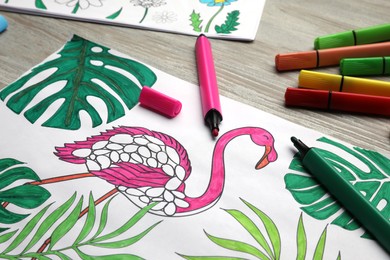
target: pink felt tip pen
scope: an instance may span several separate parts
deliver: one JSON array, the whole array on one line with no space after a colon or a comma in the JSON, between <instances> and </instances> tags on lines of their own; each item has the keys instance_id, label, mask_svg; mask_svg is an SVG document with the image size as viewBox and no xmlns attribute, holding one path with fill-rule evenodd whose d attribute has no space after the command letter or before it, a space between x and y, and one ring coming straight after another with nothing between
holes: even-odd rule
<instances>
[{"instance_id":1,"label":"pink felt tip pen","mask_svg":"<svg viewBox=\"0 0 390 260\"><path fill-rule=\"evenodd\" d=\"M200 93L202 104L202 108L204 119L206 124L210 127L212 135L216 137L219 132L219 125L222 120L222 116L217 81L214 64L212 52L211 45L208 39L205 35L202 34L198 36L195 47L197 65L198 75L198 79L200 87Z\"/></svg>"}]
</instances>

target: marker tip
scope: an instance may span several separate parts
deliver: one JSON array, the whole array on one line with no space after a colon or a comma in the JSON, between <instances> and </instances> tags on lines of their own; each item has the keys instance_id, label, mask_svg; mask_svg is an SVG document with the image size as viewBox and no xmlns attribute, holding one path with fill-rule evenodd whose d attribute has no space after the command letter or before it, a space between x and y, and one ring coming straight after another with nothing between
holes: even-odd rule
<instances>
[{"instance_id":1,"label":"marker tip","mask_svg":"<svg viewBox=\"0 0 390 260\"><path fill-rule=\"evenodd\" d=\"M215 137L218 136L219 132L218 129L214 128L212 131L212 135Z\"/></svg>"}]
</instances>

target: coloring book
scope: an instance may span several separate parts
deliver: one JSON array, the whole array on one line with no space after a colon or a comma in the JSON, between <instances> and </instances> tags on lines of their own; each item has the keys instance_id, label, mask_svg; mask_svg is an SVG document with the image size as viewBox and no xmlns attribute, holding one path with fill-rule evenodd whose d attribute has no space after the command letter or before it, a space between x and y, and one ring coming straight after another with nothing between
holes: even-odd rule
<instances>
[{"instance_id":1,"label":"coloring book","mask_svg":"<svg viewBox=\"0 0 390 260\"><path fill-rule=\"evenodd\" d=\"M388 219L390 215L390 161L389 156L370 150L359 148L224 97L220 100L224 115L218 138L213 139L203 120L198 86L188 83L131 58L131 53L124 54L102 45L75 35L55 53L0 91L0 116L2 123L0 131L0 258L13 259L277 259L388 259L388 255L370 235L305 171L290 140L294 135L308 145L320 148L323 156L375 205ZM182 102L183 108L177 117L170 119L139 106L138 97L142 86L151 87Z\"/></svg>"},{"instance_id":2,"label":"coloring book","mask_svg":"<svg viewBox=\"0 0 390 260\"><path fill-rule=\"evenodd\" d=\"M198 35L202 33L210 37L250 41L254 40L263 10L265 0L192 0L188 1L176 0L118 0L114 1L110 0L0 0L0 10L4 10L71 19L147 29L191 35Z\"/></svg>"}]
</instances>

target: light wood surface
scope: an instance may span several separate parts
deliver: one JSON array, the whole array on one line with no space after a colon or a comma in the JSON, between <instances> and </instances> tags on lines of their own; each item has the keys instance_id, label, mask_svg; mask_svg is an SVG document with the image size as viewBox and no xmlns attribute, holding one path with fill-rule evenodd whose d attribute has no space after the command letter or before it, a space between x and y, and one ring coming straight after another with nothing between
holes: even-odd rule
<instances>
[{"instance_id":1,"label":"light wood surface","mask_svg":"<svg viewBox=\"0 0 390 260\"><path fill-rule=\"evenodd\" d=\"M317 36L389 22L390 4L389 0L358 1L348 0L342 1L330 0L326 1L314 0L267 0L256 39L252 43L211 39L220 90L220 94L250 105L259 109L321 132L363 148L371 149L390 155L390 118L343 113L332 113L302 109L292 109L284 107L284 93L287 86L297 87L298 71L277 73L274 66L274 57L278 53L313 50L313 40ZM12 13L0 11L1 15L5 16L9 23L8 29L0 35L0 90L8 85L29 69L60 48L74 34L115 49L165 72L197 85L197 76L194 49L195 37L175 34L50 18ZM338 73L338 67L317 69L322 72ZM379 78L390 82L390 78Z\"/></svg>"}]
</instances>

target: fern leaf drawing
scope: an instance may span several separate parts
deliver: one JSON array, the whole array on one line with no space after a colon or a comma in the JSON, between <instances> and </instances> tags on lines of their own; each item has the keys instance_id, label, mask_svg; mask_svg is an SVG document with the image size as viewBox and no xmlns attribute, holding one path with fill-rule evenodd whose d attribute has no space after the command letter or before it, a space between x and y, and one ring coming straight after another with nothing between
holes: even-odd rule
<instances>
[{"instance_id":1,"label":"fern leaf drawing","mask_svg":"<svg viewBox=\"0 0 390 260\"><path fill-rule=\"evenodd\" d=\"M235 239L218 237L205 232L207 237L214 243L219 246L234 252L246 254L257 259L266 260L277 260L281 259L282 246L279 231L277 227L270 217L256 207L245 200L241 199L248 208L257 216L256 220L251 219L245 214L238 210L224 210L228 213L250 234L256 243L252 244ZM297 243L297 259L302 260L306 259L307 245L307 239L302 217L301 213L298 223L296 239ZM312 260L313 259L322 260L324 255L326 242L327 228L325 227L317 243ZM228 260L243 259L242 257L228 256L194 256L179 254L178 255L188 260L208 260L215 259ZM336 259L341 260L341 254L339 253ZM260 219L261 225L255 224Z\"/></svg>"},{"instance_id":2,"label":"fern leaf drawing","mask_svg":"<svg viewBox=\"0 0 390 260\"><path fill-rule=\"evenodd\" d=\"M229 34L232 32L237 30L237 26L239 25L238 21L240 12L239 13L238 9L227 14L227 16L225 22L219 26L217 24L215 27L215 31L218 33L225 34Z\"/></svg>"},{"instance_id":3,"label":"fern leaf drawing","mask_svg":"<svg viewBox=\"0 0 390 260\"><path fill-rule=\"evenodd\" d=\"M136 61L118 56L111 53L109 48L93 43L75 35L58 53L57 57L36 67L0 92L0 99L4 101L7 97L7 106L18 115L23 112L25 117L32 123L36 122L39 118L44 116L47 109L55 103L60 107L51 115L45 115L49 117L42 125L48 127L75 130L79 129L81 125L80 112L85 111L91 119L93 128L102 124L102 111L98 111L91 102L91 98L97 99L105 104L107 111L107 124L125 115L125 107L130 110L137 104L141 86L152 86L156 80L156 74L146 66ZM45 96L42 92L51 90L54 86L56 92ZM138 82L134 82L132 78L125 75L130 73ZM50 75L42 79L45 73ZM39 80L36 84L34 80Z\"/></svg>"},{"instance_id":4,"label":"fern leaf drawing","mask_svg":"<svg viewBox=\"0 0 390 260\"><path fill-rule=\"evenodd\" d=\"M200 32L202 31L202 27L201 24L203 21L201 19L200 13L196 13L194 9L190 16L191 26L192 26L194 31L196 32Z\"/></svg>"},{"instance_id":5,"label":"fern leaf drawing","mask_svg":"<svg viewBox=\"0 0 390 260\"><path fill-rule=\"evenodd\" d=\"M142 209L134 215L117 229L102 236L106 228L109 205L114 197L113 197L105 203L99 217L95 217L98 211L95 207L93 196L91 192L88 203L89 209L83 227L79 230L73 230L77 228L75 224L79 219L81 208L84 201L82 196L75 204L76 198L75 194L51 213L48 217L44 215L52 204L48 205L33 217L20 232L18 230L8 232L0 236L0 244L7 244L4 251L0 252L0 258L9 259L34 258L39 259L53 259L53 257L61 259L73 259L68 254L72 251L78 255L82 259L144 259L136 255L128 254L88 255L82 248L87 247L106 248L107 250L128 247L135 244L143 238L158 225L161 221L157 222L139 233L135 235L131 235L124 239L123 238L117 239L120 235L130 231L135 224L139 222L156 203L150 205ZM38 251L33 250L44 236L51 238L46 240L49 245L47 252L40 249L44 246L40 246ZM70 244L64 238L67 233L70 232L79 232L74 242ZM91 236L91 232L95 226L99 228L95 235ZM36 232L32 238L28 236L31 232ZM28 245L21 250L24 244ZM55 231L50 231L52 227ZM68 216L64 219L63 220L63 216ZM19 253L13 252L19 251Z\"/></svg>"},{"instance_id":6,"label":"fern leaf drawing","mask_svg":"<svg viewBox=\"0 0 390 260\"><path fill-rule=\"evenodd\" d=\"M12 204L27 210L36 208L42 205L51 195L47 190L41 187L33 185L23 185L15 186L14 183L20 180L31 180L36 181L40 180L37 174L31 169L27 167L20 161L10 158L0 159L0 223L7 224L14 224L26 218L30 214L23 214L12 212L6 208L8 204Z\"/></svg>"}]
</instances>

